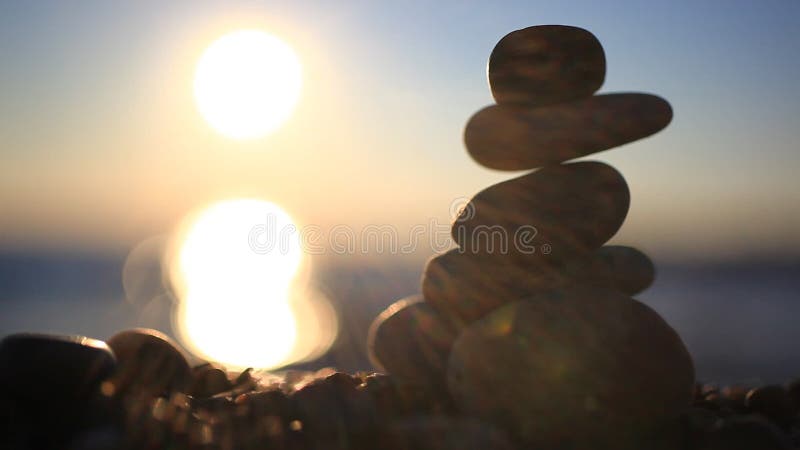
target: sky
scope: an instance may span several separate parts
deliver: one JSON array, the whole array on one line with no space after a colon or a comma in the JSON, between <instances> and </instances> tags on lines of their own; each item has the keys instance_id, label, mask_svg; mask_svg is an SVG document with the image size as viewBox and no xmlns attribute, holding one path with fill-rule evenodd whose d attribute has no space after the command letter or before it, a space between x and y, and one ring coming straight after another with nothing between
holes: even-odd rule
<instances>
[{"instance_id":1,"label":"sky","mask_svg":"<svg viewBox=\"0 0 800 450\"><path fill-rule=\"evenodd\" d=\"M282 206L298 223L324 227L390 225L402 230L432 221L449 222L451 203L517 174L484 169L471 160L462 145L462 128L472 113L492 102L486 79L486 60L496 42L506 33L529 25L558 23L583 27L593 32L605 47L608 69L602 92L639 91L655 93L669 100L676 114L670 127L650 138L589 157L615 165L627 179L632 193L630 215L615 241L634 244L662 259L716 259L758 257L797 257L800 253L800 152L800 60L800 3L791 1L641 2L632 1L416 2L95 1L0 2L0 250L122 252L149 237L171 232L186 215L214 201L242 196L263 198ZM295 113L276 133L254 142L236 142L214 132L196 111L192 96L193 69L204 49L219 36L241 28L258 28L277 35L295 49L303 67L303 90Z\"/></svg>"}]
</instances>

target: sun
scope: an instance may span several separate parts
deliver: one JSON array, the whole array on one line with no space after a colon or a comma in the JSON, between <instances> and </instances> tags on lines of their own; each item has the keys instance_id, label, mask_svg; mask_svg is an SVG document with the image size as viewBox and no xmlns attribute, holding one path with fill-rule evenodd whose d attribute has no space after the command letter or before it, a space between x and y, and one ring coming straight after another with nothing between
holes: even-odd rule
<instances>
[{"instance_id":1,"label":"sun","mask_svg":"<svg viewBox=\"0 0 800 450\"><path fill-rule=\"evenodd\" d=\"M238 140L247 140L260 138L276 130L289 118L299 98L302 81L302 72L299 60L292 48L280 39L261 30L238 30L220 37L207 48L198 61L194 81L194 96L199 112L214 129L227 137Z\"/></svg>"}]
</instances>

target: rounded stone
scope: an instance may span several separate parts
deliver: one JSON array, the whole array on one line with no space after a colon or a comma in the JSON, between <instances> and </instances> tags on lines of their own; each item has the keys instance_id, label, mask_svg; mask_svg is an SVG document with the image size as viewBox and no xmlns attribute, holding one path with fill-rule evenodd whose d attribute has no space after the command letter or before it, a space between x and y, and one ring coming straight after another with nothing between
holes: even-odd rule
<instances>
[{"instance_id":1,"label":"rounded stone","mask_svg":"<svg viewBox=\"0 0 800 450\"><path fill-rule=\"evenodd\" d=\"M189 386L188 393L195 397L209 397L232 389L233 385L228 378L227 374L222 368L210 363L206 363L196 367L192 368L191 374L192 378Z\"/></svg>"},{"instance_id":2,"label":"rounded stone","mask_svg":"<svg viewBox=\"0 0 800 450\"><path fill-rule=\"evenodd\" d=\"M371 325L368 336L368 352L370 360L375 367L401 380L428 385L443 383L448 355L456 334L452 325L419 296L413 296L398 301L391 305L378 316Z\"/></svg>"},{"instance_id":3,"label":"rounded stone","mask_svg":"<svg viewBox=\"0 0 800 450\"><path fill-rule=\"evenodd\" d=\"M484 316L497 308L550 288L570 283L576 283L611 288L628 295L634 295L650 285L655 277L654 266L647 256L634 248L622 246L604 246L583 260L568 262L559 267L513 261L509 259L488 257L483 254L465 253L457 248L436 256L428 260L421 281L421 288L424 299L444 316L455 320L457 325L467 324Z\"/></svg>"},{"instance_id":4,"label":"rounded stone","mask_svg":"<svg viewBox=\"0 0 800 450\"><path fill-rule=\"evenodd\" d=\"M38 334L20 333L5 337L0 343L0 428L4 428L0 440L0 448L63 448L78 434L90 427L105 426L116 418L115 409L103 396L99 388L103 380L111 376L115 369L116 363L114 356L104 342L81 336L59 336Z\"/></svg>"},{"instance_id":5,"label":"rounded stone","mask_svg":"<svg viewBox=\"0 0 800 450\"><path fill-rule=\"evenodd\" d=\"M467 123L464 133L464 142L470 156L478 163L489 168L501 170L524 170L555 164L626 144L654 134L666 127L672 119L672 109L667 101L657 96L639 93L617 93L599 95L568 103L536 108L501 105L488 106L474 114Z\"/></svg>"},{"instance_id":6,"label":"rounded stone","mask_svg":"<svg viewBox=\"0 0 800 450\"><path fill-rule=\"evenodd\" d=\"M653 282L655 278L655 267L651 260L642 252L632 247L613 245L602 247L588 258L585 265L576 270L572 277L582 283L592 285L612 288L626 295L634 295L648 288Z\"/></svg>"},{"instance_id":7,"label":"rounded stone","mask_svg":"<svg viewBox=\"0 0 800 450\"><path fill-rule=\"evenodd\" d=\"M160 332L150 329L137 328L120 332L111 337L107 343L118 359L119 367L112 381L116 392L122 392L132 389L158 395L165 393L178 391L182 392L187 389L191 380L191 370L184 355L177 345L167 336Z\"/></svg>"},{"instance_id":8,"label":"rounded stone","mask_svg":"<svg viewBox=\"0 0 800 450\"><path fill-rule=\"evenodd\" d=\"M623 442L634 442L677 420L691 402L694 384L694 370L691 358L676 332L651 308L614 291L591 287L572 286L564 289L550 291L502 307L464 330L454 344L449 361L447 377L448 387L456 405L465 413L510 429L520 440L535 448L595 448Z\"/></svg>"},{"instance_id":9,"label":"rounded stone","mask_svg":"<svg viewBox=\"0 0 800 450\"><path fill-rule=\"evenodd\" d=\"M498 258L483 254L466 253L457 248L428 259L421 281L421 288L424 299L445 317L454 319L457 326L462 326L482 317L500 306L522 299L534 293L565 281L565 272L552 266L520 263L506 258Z\"/></svg>"},{"instance_id":10,"label":"rounded stone","mask_svg":"<svg viewBox=\"0 0 800 450\"><path fill-rule=\"evenodd\" d=\"M25 333L8 335L0 343L0 384L0 388L9 398L26 399L38 398L50 402L62 400L67 402L93 394L97 389L101 381L110 376L116 368L116 361L108 346L102 341L81 336L60 336Z\"/></svg>"},{"instance_id":11,"label":"rounded stone","mask_svg":"<svg viewBox=\"0 0 800 450\"><path fill-rule=\"evenodd\" d=\"M605 76L605 56L601 44L593 34L581 28L559 25L542 25L529 27L509 33L500 40L491 53L487 71L492 94L499 105L507 103L516 104L543 105L567 101L591 95L601 87Z\"/></svg>"},{"instance_id":12,"label":"rounded stone","mask_svg":"<svg viewBox=\"0 0 800 450\"><path fill-rule=\"evenodd\" d=\"M620 173L610 166L599 162L577 162L568 164L543 168L532 173L493 185L476 194L457 216L451 231L453 239L465 253L486 254L532 261L537 264L557 265L566 260L585 255L599 248L618 231L628 212L630 196L626 182Z\"/></svg>"}]
</instances>

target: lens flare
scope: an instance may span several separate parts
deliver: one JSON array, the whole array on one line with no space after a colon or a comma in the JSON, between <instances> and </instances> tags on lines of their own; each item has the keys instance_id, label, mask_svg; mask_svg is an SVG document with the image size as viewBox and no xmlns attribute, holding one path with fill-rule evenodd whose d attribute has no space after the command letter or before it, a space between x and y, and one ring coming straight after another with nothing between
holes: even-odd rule
<instances>
[{"instance_id":1,"label":"lens flare","mask_svg":"<svg viewBox=\"0 0 800 450\"><path fill-rule=\"evenodd\" d=\"M260 199L236 199L215 203L189 219L181 231L172 258L170 278L178 300L175 312L175 327L180 340L192 353L201 358L222 363L232 368L250 367L268 369L319 356L329 348L336 336L337 324L333 310L325 300L302 284L307 281L299 275L307 271L297 227L290 216L277 205Z\"/></svg>"}]
</instances>

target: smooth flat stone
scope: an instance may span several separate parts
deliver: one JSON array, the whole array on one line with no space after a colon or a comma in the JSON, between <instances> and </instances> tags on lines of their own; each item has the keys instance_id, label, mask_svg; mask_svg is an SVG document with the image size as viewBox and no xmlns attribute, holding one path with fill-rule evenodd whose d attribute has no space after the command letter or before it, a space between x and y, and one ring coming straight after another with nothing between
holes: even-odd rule
<instances>
[{"instance_id":1,"label":"smooth flat stone","mask_svg":"<svg viewBox=\"0 0 800 450\"><path fill-rule=\"evenodd\" d=\"M149 329L137 328L120 332L111 337L107 342L108 346L112 349L119 363L119 368L112 380L116 392L123 392L131 389L156 395L171 392L184 392L188 387L191 380L191 370L185 357L177 345L169 337L155 330Z\"/></svg>"},{"instance_id":2,"label":"smooth flat stone","mask_svg":"<svg viewBox=\"0 0 800 450\"><path fill-rule=\"evenodd\" d=\"M499 307L524 298L536 292L564 281L565 275L562 271L545 265L529 264L520 264L480 254L465 253L456 248L428 260L421 280L421 289L424 299L445 317L454 319L459 327L468 324L484 316Z\"/></svg>"},{"instance_id":3,"label":"smooth flat stone","mask_svg":"<svg viewBox=\"0 0 800 450\"><path fill-rule=\"evenodd\" d=\"M101 381L110 376L116 368L116 361L108 346L102 341L81 336L61 336L38 334L21 333L7 336L0 343L0 391L9 397L24 400L38 399L53 402L63 401L68 402L87 397L95 393Z\"/></svg>"},{"instance_id":4,"label":"smooth flat stone","mask_svg":"<svg viewBox=\"0 0 800 450\"><path fill-rule=\"evenodd\" d=\"M622 175L613 168L600 162L577 162L542 169L489 187L474 196L454 221L451 232L453 238L462 251L531 260L541 264L555 265L562 261L598 249L618 231L627 214L630 198L628 187Z\"/></svg>"},{"instance_id":5,"label":"smooth flat stone","mask_svg":"<svg viewBox=\"0 0 800 450\"><path fill-rule=\"evenodd\" d=\"M380 370L391 374L400 380L427 385L435 385L443 383L447 359L452 343L455 339L455 331L429 304L423 301L421 296L413 296L398 301L391 305L376 318L370 328L368 338L368 354L373 365Z\"/></svg>"},{"instance_id":6,"label":"smooth flat stone","mask_svg":"<svg viewBox=\"0 0 800 450\"><path fill-rule=\"evenodd\" d=\"M116 419L115 408L101 394L99 388L103 380L112 375L116 366L115 358L104 342L81 336L62 336L21 333L5 337L0 344L0 448L40 449L63 448L79 434L92 427L101 427Z\"/></svg>"},{"instance_id":7,"label":"smooth flat stone","mask_svg":"<svg viewBox=\"0 0 800 450\"><path fill-rule=\"evenodd\" d=\"M491 54L487 70L491 91L497 103L544 105L567 101L591 95L600 88L604 80L606 63L603 48L595 36L588 31L577 27L558 25L542 25L529 27L509 33L498 42Z\"/></svg>"},{"instance_id":8,"label":"smooth flat stone","mask_svg":"<svg viewBox=\"0 0 800 450\"><path fill-rule=\"evenodd\" d=\"M489 168L501 170L525 170L555 164L633 142L656 133L666 127L672 119L672 110L668 102L654 95L637 93L616 93L599 95L566 103L536 108L501 105L488 106L474 114L467 123L464 133L464 142L469 154L478 163Z\"/></svg>"},{"instance_id":9,"label":"smooth flat stone","mask_svg":"<svg viewBox=\"0 0 800 450\"><path fill-rule=\"evenodd\" d=\"M655 267L651 260L642 252L632 247L624 246L610 245L602 247L591 255L584 265L575 270L571 277L583 284L612 288L624 294L631 296L639 293L649 287L655 279Z\"/></svg>"},{"instance_id":10,"label":"smooth flat stone","mask_svg":"<svg viewBox=\"0 0 800 450\"><path fill-rule=\"evenodd\" d=\"M527 264L463 252L459 249L453 249L428 260L421 280L421 289L424 299L446 317L455 319L457 325L469 324L502 306L524 298L551 287L574 283L611 288L628 295L636 294L652 284L655 273L654 266L647 256L634 248L622 246L604 246L581 260L568 263L561 267L536 264Z\"/></svg>"},{"instance_id":11,"label":"smooth flat stone","mask_svg":"<svg viewBox=\"0 0 800 450\"><path fill-rule=\"evenodd\" d=\"M502 307L464 330L454 344L449 361L447 377L448 388L458 408L465 413L506 428L532 448L603 448L631 440L634 444L641 438L677 420L691 402L694 385L694 368L689 354L676 332L651 308L612 290L577 286L566 289L554 290Z\"/></svg>"}]
</instances>

